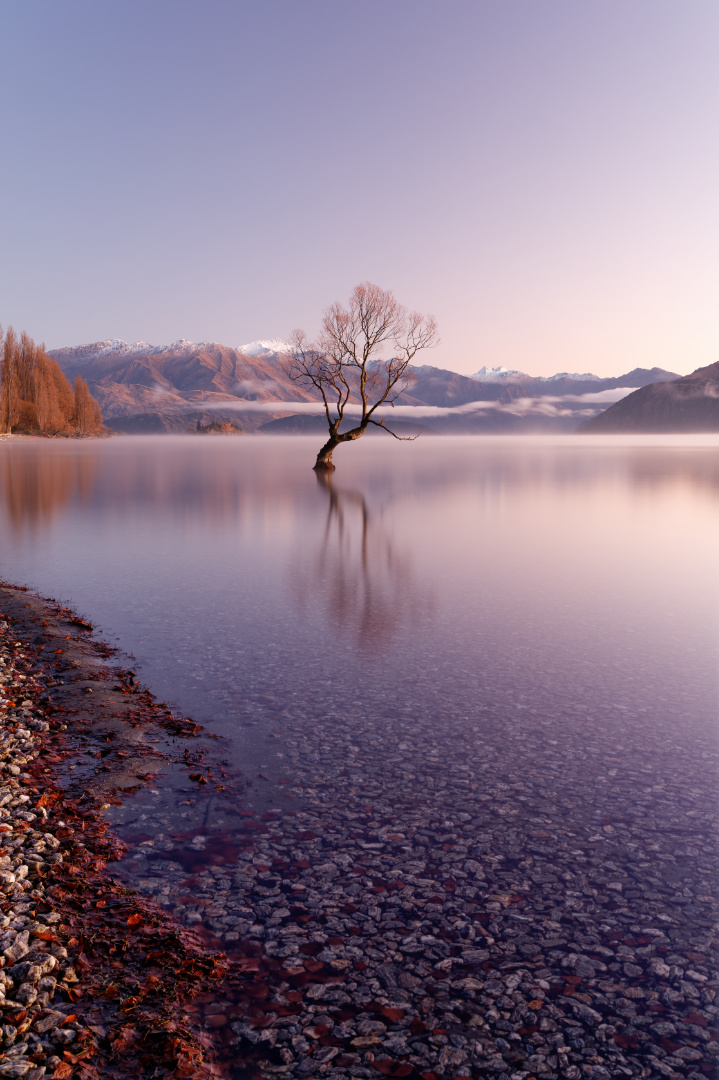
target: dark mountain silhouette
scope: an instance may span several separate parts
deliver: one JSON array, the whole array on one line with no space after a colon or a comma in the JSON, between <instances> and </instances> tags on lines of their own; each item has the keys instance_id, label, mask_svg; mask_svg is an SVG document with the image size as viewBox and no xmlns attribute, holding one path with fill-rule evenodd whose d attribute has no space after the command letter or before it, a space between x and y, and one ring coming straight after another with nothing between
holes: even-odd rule
<instances>
[{"instance_id":1,"label":"dark mountain silhouette","mask_svg":"<svg viewBox=\"0 0 719 1080\"><path fill-rule=\"evenodd\" d=\"M588 433L702 433L719 431L719 361L689 375L670 381L645 386L612 405L602 413L583 424L579 430Z\"/></svg>"},{"instance_id":2,"label":"dark mountain silhouette","mask_svg":"<svg viewBox=\"0 0 719 1080\"><path fill-rule=\"evenodd\" d=\"M298 414L286 416L261 424L258 430L266 434L321 434L327 430L327 421L324 414ZM411 437L421 434L437 435L437 430L426 425L405 420L393 420L389 418L386 423L387 428L400 437ZM341 431L349 430L353 425L353 418L346 418L340 427ZM382 432L378 427L368 427L367 435L377 434L381 436Z\"/></svg>"},{"instance_id":3,"label":"dark mountain silhouette","mask_svg":"<svg viewBox=\"0 0 719 1080\"><path fill-rule=\"evenodd\" d=\"M286 431L289 425L273 426L273 421L292 417L291 403L309 403L318 399L287 377L279 363L283 342L255 342L237 349L210 342L197 343L181 340L159 348L142 341L129 345L121 340L108 340L50 352L70 380L80 373L100 405L107 425L115 430L136 433L185 431L190 424L230 421L240 424L245 430ZM469 412L415 418L425 428L448 433L574 430L582 420L604 408L604 402L574 400L586 395L622 387L638 387L661 380L675 380L677 375L658 369L636 369L624 376L602 379L595 376L530 377L518 371L486 381L430 366L414 368L415 382L401 397L401 404L452 409L465 405ZM252 407L250 403L263 403L264 411ZM407 417L401 423L416 423ZM298 420L296 429L307 421Z\"/></svg>"}]
</instances>

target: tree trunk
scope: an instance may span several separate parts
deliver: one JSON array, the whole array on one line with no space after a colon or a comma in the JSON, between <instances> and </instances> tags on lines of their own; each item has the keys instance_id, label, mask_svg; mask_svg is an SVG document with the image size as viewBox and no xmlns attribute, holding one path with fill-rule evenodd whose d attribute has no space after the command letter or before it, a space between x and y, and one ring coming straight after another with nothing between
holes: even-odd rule
<instances>
[{"instance_id":1,"label":"tree trunk","mask_svg":"<svg viewBox=\"0 0 719 1080\"><path fill-rule=\"evenodd\" d=\"M335 469L332 459L333 450L339 445L342 440L332 435L318 453L315 464L313 468L317 470L331 471Z\"/></svg>"}]
</instances>

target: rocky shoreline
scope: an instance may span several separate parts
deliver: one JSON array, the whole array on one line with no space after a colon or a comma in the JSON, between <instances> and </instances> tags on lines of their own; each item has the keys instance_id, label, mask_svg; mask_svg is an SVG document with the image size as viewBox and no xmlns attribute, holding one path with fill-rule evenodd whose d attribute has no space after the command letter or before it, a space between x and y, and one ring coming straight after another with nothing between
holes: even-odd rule
<instances>
[{"instance_id":1,"label":"rocky shoreline","mask_svg":"<svg viewBox=\"0 0 719 1080\"><path fill-rule=\"evenodd\" d=\"M411 717L400 716L379 733L370 714L346 724L318 718L267 733L287 773L277 783L275 810L254 808L239 784L215 785L222 798L200 828L187 807L188 828L180 834L177 807L153 810L146 782L173 757L186 762L192 785L215 784L193 753L178 752L198 731L138 687L132 673L113 668L82 622L67 610L9 586L0 592L0 655L5 682L0 712L2 971L4 990L0 1077L191 1076L364 1078L504 1077L508 1080L612 1080L616 1077L703 1079L715 1075L719 1044L716 920L716 833L712 742L694 756L647 747L643 759L619 750L606 762L606 730L585 728L578 767L557 730L543 731L485 723L479 736L457 730L452 745L431 739ZM128 846L125 852L104 823L109 811ZM596 779L591 755L606 765L606 778ZM123 803L114 792L141 788ZM104 864L121 856L113 877Z\"/></svg>"},{"instance_id":2,"label":"rocky shoreline","mask_svg":"<svg viewBox=\"0 0 719 1080\"><path fill-rule=\"evenodd\" d=\"M217 1076L202 1027L183 1011L184 1002L215 985L223 970L197 936L179 930L168 918L111 878L106 865L122 853L122 845L110 834L102 817L112 791L136 785L157 770L160 754L146 739L155 729L190 736L195 729L174 718L132 683L131 674L105 662L112 651L91 641L89 625L69 611L18 588L2 585L0 589L0 1077L94 1080L98 1077L177 1076ZM125 728L115 750L116 767L101 765L94 774L64 788L57 783L58 768L77 769L78 737L90 726L97 743L109 740L109 729Z\"/></svg>"}]
</instances>

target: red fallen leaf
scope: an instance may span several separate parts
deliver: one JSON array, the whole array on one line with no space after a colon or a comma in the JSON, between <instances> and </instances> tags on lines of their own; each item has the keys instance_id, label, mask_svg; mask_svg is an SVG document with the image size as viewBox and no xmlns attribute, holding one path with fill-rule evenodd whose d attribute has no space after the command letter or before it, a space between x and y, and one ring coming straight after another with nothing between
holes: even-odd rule
<instances>
[{"instance_id":1,"label":"red fallen leaf","mask_svg":"<svg viewBox=\"0 0 719 1080\"><path fill-rule=\"evenodd\" d=\"M618 1034L613 1035L613 1041L622 1048L626 1050L634 1050L638 1045L638 1038L634 1036L629 1036Z\"/></svg>"},{"instance_id":2,"label":"red fallen leaf","mask_svg":"<svg viewBox=\"0 0 719 1080\"><path fill-rule=\"evenodd\" d=\"M680 1048L682 1044L677 1043L667 1038L661 1038L660 1041L660 1045L662 1049L666 1051L667 1054L671 1054Z\"/></svg>"},{"instance_id":3,"label":"red fallen leaf","mask_svg":"<svg viewBox=\"0 0 719 1080\"><path fill-rule=\"evenodd\" d=\"M199 783L207 783L207 779L200 773L193 774L189 774L189 779L195 781Z\"/></svg>"},{"instance_id":4,"label":"red fallen leaf","mask_svg":"<svg viewBox=\"0 0 719 1080\"><path fill-rule=\"evenodd\" d=\"M418 1035L423 1034L426 1030L426 1026L418 1017L414 1017L411 1023L410 1028L412 1035Z\"/></svg>"},{"instance_id":5,"label":"red fallen leaf","mask_svg":"<svg viewBox=\"0 0 719 1080\"><path fill-rule=\"evenodd\" d=\"M405 888L405 883L396 879L388 884L388 888L392 890L400 890Z\"/></svg>"},{"instance_id":6,"label":"red fallen leaf","mask_svg":"<svg viewBox=\"0 0 719 1080\"><path fill-rule=\"evenodd\" d=\"M302 1001L302 994L298 991L289 991L284 994L288 1001L297 1003Z\"/></svg>"},{"instance_id":7,"label":"red fallen leaf","mask_svg":"<svg viewBox=\"0 0 719 1080\"><path fill-rule=\"evenodd\" d=\"M119 996L119 992L116 986L110 985L104 991L102 996L108 1000L114 1000Z\"/></svg>"},{"instance_id":8,"label":"red fallen leaf","mask_svg":"<svg viewBox=\"0 0 719 1080\"><path fill-rule=\"evenodd\" d=\"M133 1046L140 1038L139 1034L134 1028L122 1027L118 1035L112 1043L112 1048L117 1052L122 1052Z\"/></svg>"},{"instance_id":9,"label":"red fallen leaf","mask_svg":"<svg viewBox=\"0 0 719 1080\"><path fill-rule=\"evenodd\" d=\"M56 1066L52 1076L51 1080L66 1080L66 1078L70 1077L72 1073L72 1066L66 1062L59 1062Z\"/></svg>"},{"instance_id":10,"label":"red fallen leaf","mask_svg":"<svg viewBox=\"0 0 719 1080\"><path fill-rule=\"evenodd\" d=\"M388 1006L381 1009L381 1014L393 1022L399 1022L405 1016L405 1012L398 1008Z\"/></svg>"},{"instance_id":11,"label":"red fallen leaf","mask_svg":"<svg viewBox=\"0 0 719 1080\"><path fill-rule=\"evenodd\" d=\"M358 971L362 971L366 970L367 966L366 962L360 961L356 961L353 965L354 970Z\"/></svg>"},{"instance_id":12,"label":"red fallen leaf","mask_svg":"<svg viewBox=\"0 0 719 1080\"><path fill-rule=\"evenodd\" d=\"M392 1075L396 1064L392 1059L384 1058L382 1059L374 1060L374 1068L384 1075Z\"/></svg>"},{"instance_id":13,"label":"red fallen leaf","mask_svg":"<svg viewBox=\"0 0 719 1080\"><path fill-rule=\"evenodd\" d=\"M260 966L260 957L244 957L236 964L241 971L257 971Z\"/></svg>"},{"instance_id":14,"label":"red fallen leaf","mask_svg":"<svg viewBox=\"0 0 719 1080\"><path fill-rule=\"evenodd\" d=\"M66 1050L62 1053L64 1057L73 1064L76 1064L95 1054L95 1049L91 1047L76 1055Z\"/></svg>"},{"instance_id":15,"label":"red fallen leaf","mask_svg":"<svg viewBox=\"0 0 719 1080\"><path fill-rule=\"evenodd\" d=\"M685 1017L683 1022L702 1027L707 1027L707 1021L700 1013L692 1013Z\"/></svg>"},{"instance_id":16,"label":"red fallen leaf","mask_svg":"<svg viewBox=\"0 0 719 1080\"><path fill-rule=\"evenodd\" d=\"M413 1066L408 1063L400 1063L388 1058L375 1060L373 1064L375 1069L384 1075L396 1077L404 1077L409 1075L414 1071Z\"/></svg>"},{"instance_id":17,"label":"red fallen leaf","mask_svg":"<svg viewBox=\"0 0 719 1080\"><path fill-rule=\"evenodd\" d=\"M137 913L130 915L127 919L127 926L133 926L137 925L143 921L143 917L141 913Z\"/></svg>"}]
</instances>

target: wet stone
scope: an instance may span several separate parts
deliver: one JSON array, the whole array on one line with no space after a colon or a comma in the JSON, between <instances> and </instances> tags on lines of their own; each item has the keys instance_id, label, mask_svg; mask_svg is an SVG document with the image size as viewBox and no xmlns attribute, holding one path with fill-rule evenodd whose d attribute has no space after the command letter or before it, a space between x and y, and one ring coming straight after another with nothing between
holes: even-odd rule
<instances>
[{"instance_id":1,"label":"wet stone","mask_svg":"<svg viewBox=\"0 0 719 1080\"><path fill-rule=\"evenodd\" d=\"M709 736L682 743L659 725L616 742L616 727L597 713L589 724L585 710L559 718L528 708L520 723L483 707L480 722L456 723L451 742L438 738L432 718L386 715L370 695L361 707L336 717L297 716L271 737L291 783L278 785L270 811L247 798L217 802L202 828L203 843L181 842L172 859L186 869L161 875L166 901L187 924L219 934L231 958L253 957L253 980L280 1003L255 1014L238 991L237 1006L247 1017L229 1024L240 1053L251 1051L268 1076L382 1075L601 1078L714 1075L719 1032L717 1001L717 747ZM147 813L147 826L171 834L177 821L171 810ZM151 877L142 880L149 894L159 896ZM197 851L187 885L188 854ZM201 855L212 848L220 866Z\"/></svg>"}]
</instances>

